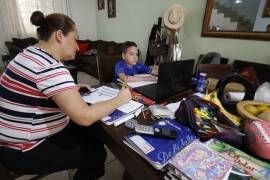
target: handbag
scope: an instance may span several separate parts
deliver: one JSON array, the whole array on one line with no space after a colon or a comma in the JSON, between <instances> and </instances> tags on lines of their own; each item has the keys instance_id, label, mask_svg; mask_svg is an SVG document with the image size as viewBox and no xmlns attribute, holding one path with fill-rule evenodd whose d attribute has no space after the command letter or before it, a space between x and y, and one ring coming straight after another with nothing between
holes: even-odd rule
<instances>
[{"instance_id":1,"label":"handbag","mask_svg":"<svg viewBox=\"0 0 270 180\"><path fill-rule=\"evenodd\" d=\"M166 55L168 51L168 47L167 45L162 43L161 38L161 36L158 30L156 33L156 35L155 39L153 39L149 40L149 44L148 49L151 56L155 56Z\"/></svg>"}]
</instances>

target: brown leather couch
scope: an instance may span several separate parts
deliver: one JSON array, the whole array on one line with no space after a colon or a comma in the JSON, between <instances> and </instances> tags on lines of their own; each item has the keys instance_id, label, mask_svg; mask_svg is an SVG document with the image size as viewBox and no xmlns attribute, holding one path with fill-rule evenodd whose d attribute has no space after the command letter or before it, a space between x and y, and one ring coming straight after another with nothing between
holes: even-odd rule
<instances>
[{"instance_id":1,"label":"brown leather couch","mask_svg":"<svg viewBox=\"0 0 270 180\"><path fill-rule=\"evenodd\" d=\"M13 59L18 53L22 52L22 50L31 45L33 45L37 43L39 41L35 38L31 37L22 39L16 38L12 38L12 41L6 41L5 44L8 50L10 57L10 59Z\"/></svg>"},{"instance_id":2,"label":"brown leather couch","mask_svg":"<svg viewBox=\"0 0 270 180\"><path fill-rule=\"evenodd\" d=\"M77 68L80 71L86 72L86 73L99 79L100 83L112 82L114 74L114 67L116 62L122 58L121 53L122 55L122 50L124 43L118 43L111 41L107 41L99 40L95 41L87 40L79 40L78 43L84 43L88 42L89 46L88 50L91 50L96 49L97 53L93 55L89 55L85 54L82 55L78 53L77 52L75 60L73 63Z\"/></svg>"}]
</instances>

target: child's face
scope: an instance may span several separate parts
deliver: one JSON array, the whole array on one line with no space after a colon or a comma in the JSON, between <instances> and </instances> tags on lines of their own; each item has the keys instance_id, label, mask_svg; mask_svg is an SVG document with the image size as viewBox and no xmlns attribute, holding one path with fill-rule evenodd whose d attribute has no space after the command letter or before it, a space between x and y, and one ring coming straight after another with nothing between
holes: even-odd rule
<instances>
[{"instance_id":1,"label":"child's face","mask_svg":"<svg viewBox=\"0 0 270 180\"><path fill-rule=\"evenodd\" d=\"M122 57L127 63L127 64L131 65L135 65L138 61L138 51L137 47L133 46L131 47L129 47L126 52L127 53L122 53Z\"/></svg>"}]
</instances>

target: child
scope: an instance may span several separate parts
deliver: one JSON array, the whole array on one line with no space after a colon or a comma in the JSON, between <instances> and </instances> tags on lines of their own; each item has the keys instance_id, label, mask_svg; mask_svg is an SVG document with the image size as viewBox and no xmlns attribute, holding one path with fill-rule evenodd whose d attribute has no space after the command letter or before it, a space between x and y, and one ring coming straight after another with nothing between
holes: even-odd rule
<instances>
[{"instance_id":1,"label":"child","mask_svg":"<svg viewBox=\"0 0 270 180\"><path fill-rule=\"evenodd\" d=\"M156 76L151 76L153 75L157 75L157 70L154 69L148 66L146 66L138 62L138 49L136 43L127 41L124 46L122 52L122 60L120 60L116 63L115 68L115 72L116 80L118 77L121 81L125 82L138 81L152 81L156 80ZM137 74L153 74L150 76L133 76Z\"/></svg>"}]
</instances>

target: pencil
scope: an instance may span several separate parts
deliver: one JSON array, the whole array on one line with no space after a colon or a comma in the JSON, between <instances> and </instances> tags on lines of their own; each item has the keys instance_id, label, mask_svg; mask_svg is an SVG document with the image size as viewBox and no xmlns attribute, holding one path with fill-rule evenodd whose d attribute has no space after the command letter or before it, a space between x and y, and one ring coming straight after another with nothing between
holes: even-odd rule
<instances>
[{"instance_id":1,"label":"pencil","mask_svg":"<svg viewBox=\"0 0 270 180\"><path fill-rule=\"evenodd\" d=\"M118 82L120 83L116 83L122 87L126 87L125 88L127 87L125 83L124 83Z\"/></svg>"},{"instance_id":2,"label":"pencil","mask_svg":"<svg viewBox=\"0 0 270 180\"><path fill-rule=\"evenodd\" d=\"M143 117L145 120L146 118L146 117L144 113L144 111L142 111Z\"/></svg>"}]
</instances>

